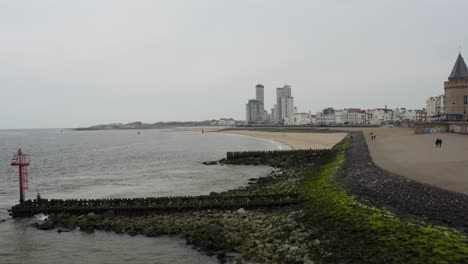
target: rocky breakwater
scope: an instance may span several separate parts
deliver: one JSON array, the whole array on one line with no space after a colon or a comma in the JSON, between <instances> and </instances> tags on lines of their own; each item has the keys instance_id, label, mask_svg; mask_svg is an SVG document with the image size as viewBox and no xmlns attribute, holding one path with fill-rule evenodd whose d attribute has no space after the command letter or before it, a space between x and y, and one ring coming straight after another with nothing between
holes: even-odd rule
<instances>
[{"instance_id":1,"label":"rocky breakwater","mask_svg":"<svg viewBox=\"0 0 468 264\"><path fill-rule=\"evenodd\" d=\"M118 216L112 211L107 211L101 215L92 213L80 215L65 214L49 215L49 219L34 225L40 229L56 229L59 233L77 228L81 231L91 233L95 230L111 231L133 235L142 235L151 237L164 235L179 236L186 239L187 243L210 255L216 255L221 262L238 263L313 263L314 256L320 249L320 238L314 228L307 227L303 224L304 216L302 203L281 207L270 207L251 209L238 208L234 210L220 209L201 210L189 212L180 212L164 213L141 217ZM272 155L268 152L268 159L261 153L256 156L248 155L239 155L234 158L220 160L220 164L268 165L277 167L269 176L250 180L249 184L240 188L220 193L211 193L210 196L225 197L236 195L254 195L297 194L299 186L304 179L300 168L317 166L328 152L324 151L316 152L312 150L308 153L301 151L284 151Z\"/></svg>"},{"instance_id":2,"label":"rocky breakwater","mask_svg":"<svg viewBox=\"0 0 468 264\"><path fill-rule=\"evenodd\" d=\"M211 210L188 213L160 214L147 217L126 217L114 216L111 211L101 215L90 214L77 216L66 214L52 215L42 223L34 225L40 229L51 229L56 228L58 232L66 232L77 228L81 231L91 233L95 230L112 231L119 233L126 233L130 235L142 235L150 237L165 235L179 236L186 239L187 243L192 245L196 248L205 252L209 255L217 255L220 262L241 263L245 261L250 261L262 263L312 263L308 253L311 247L318 245L319 241L314 233L299 222L304 213L299 209L291 208L283 210L246 210L241 208L233 211L225 210Z\"/></svg>"},{"instance_id":3,"label":"rocky breakwater","mask_svg":"<svg viewBox=\"0 0 468 264\"><path fill-rule=\"evenodd\" d=\"M314 165L323 159L323 157L328 155L332 152L330 150L322 149L317 150L312 149L308 150L287 150L265 151L230 152L227 153L227 158L219 160L219 164L244 165L266 165L277 168L298 170L305 167L309 167ZM210 163L206 165L215 165Z\"/></svg>"}]
</instances>

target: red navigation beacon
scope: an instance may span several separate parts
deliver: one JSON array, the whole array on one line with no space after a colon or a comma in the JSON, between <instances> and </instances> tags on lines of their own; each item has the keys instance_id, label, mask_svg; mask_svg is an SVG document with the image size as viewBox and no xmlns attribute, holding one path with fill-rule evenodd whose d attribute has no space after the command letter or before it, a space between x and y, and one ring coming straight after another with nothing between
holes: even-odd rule
<instances>
[{"instance_id":1,"label":"red navigation beacon","mask_svg":"<svg viewBox=\"0 0 468 264\"><path fill-rule=\"evenodd\" d=\"M18 166L19 170L19 178L20 200L20 204L23 205L24 201L24 190L28 189L28 181L27 177L28 173L27 170L27 166L29 166L29 155L24 155L22 152L21 147L13 158L11 164L11 166Z\"/></svg>"}]
</instances>

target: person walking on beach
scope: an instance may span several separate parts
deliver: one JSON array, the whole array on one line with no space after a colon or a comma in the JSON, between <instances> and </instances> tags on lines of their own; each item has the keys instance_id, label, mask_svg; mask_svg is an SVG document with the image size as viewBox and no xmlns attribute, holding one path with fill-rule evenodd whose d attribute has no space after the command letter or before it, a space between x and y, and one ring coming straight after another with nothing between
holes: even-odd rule
<instances>
[{"instance_id":1,"label":"person walking on beach","mask_svg":"<svg viewBox=\"0 0 468 264\"><path fill-rule=\"evenodd\" d=\"M436 148L440 147L439 146L439 140L441 139L437 138L435 142Z\"/></svg>"},{"instance_id":2,"label":"person walking on beach","mask_svg":"<svg viewBox=\"0 0 468 264\"><path fill-rule=\"evenodd\" d=\"M443 147L442 146L442 142L443 143L441 138L440 140L439 138L439 148Z\"/></svg>"},{"instance_id":3,"label":"person walking on beach","mask_svg":"<svg viewBox=\"0 0 468 264\"><path fill-rule=\"evenodd\" d=\"M374 137L373 132L370 132L371 140L372 142L374 139Z\"/></svg>"}]
</instances>

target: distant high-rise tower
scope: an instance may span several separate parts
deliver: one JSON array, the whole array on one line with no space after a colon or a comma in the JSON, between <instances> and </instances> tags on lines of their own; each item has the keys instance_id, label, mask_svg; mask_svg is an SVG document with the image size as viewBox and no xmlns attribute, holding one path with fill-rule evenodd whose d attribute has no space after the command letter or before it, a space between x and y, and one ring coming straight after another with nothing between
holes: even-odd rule
<instances>
[{"instance_id":1,"label":"distant high-rise tower","mask_svg":"<svg viewBox=\"0 0 468 264\"><path fill-rule=\"evenodd\" d=\"M268 113L265 109L264 100L264 87L262 84L258 84L255 86L256 90L256 98L254 99L249 100L247 104L246 105L246 119L247 123L263 123L270 122L270 117Z\"/></svg>"},{"instance_id":2,"label":"distant high-rise tower","mask_svg":"<svg viewBox=\"0 0 468 264\"><path fill-rule=\"evenodd\" d=\"M468 68L461 54L459 54L451 73L447 80L444 84L445 96L445 113L447 117L447 121L468 121Z\"/></svg>"},{"instance_id":3,"label":"distant high-rise tower","mask_svg":"<svg viewBox=\"0 0 468 264\"><path fill-rule=\"evenodd\" d=\"M284 95L287 97L291 97L291 86L289 85L284 85L283 89L284 91Z\"/></svg>"},{"instance_id":4,"label":"distant high-rise tower","mask_svg":"<svg viewBox=\"0 0 468 264\"><path fill-rule=\"evenodd\" d=\"M259 84L255 86L256 88L256 100L260 101L263 105L264 103L264 86L261 84Z\"/></svg>"},{"instance_id":5,"label":"distant high-rise tower","mask_svg":"<svg viewBox=\"0 0 468 264\"><path fill-rule=\"evenodd\" d=\"M262 104L259 100L252 99L251 98L246 105L246 122L249 123L257 123L263 121L262 116L263 115Z\"/></svg>"},{"instance_id":6,"label":"distant high-rise tower","mask_svg":"<svg viewBox=\"0 0 468 264\"><path fill-rule=\"evenodd\" d=\"M276 97L275 116L275 121L278 123L284 123L285 118L290 118L293 113L294 106L293 105L293 98L291 95L291 86L289 85L285 85L284 87L276 89L276 93L277 99Z\"/></svg>"}]
</instances>

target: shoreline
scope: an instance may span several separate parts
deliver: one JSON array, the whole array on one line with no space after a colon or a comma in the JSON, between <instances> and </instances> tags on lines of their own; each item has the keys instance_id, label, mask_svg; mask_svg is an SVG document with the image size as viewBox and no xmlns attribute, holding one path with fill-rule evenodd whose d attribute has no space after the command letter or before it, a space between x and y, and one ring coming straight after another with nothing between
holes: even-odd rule
<instances>
[{"instance_id":1,"label":"shoreline","mask_svg":"<svg viewBox=\"0 0 468 264\"><path fill-rule=\"evenodd\" d=\"M289 146L293 150L318 149L331 149L342 140L344 139L347 133L343 132L333 133L299 133L284 131L286 132L273 132L250 130L231 130L228 129L217 132L222 133L237 135L249 136L259 138L272 140Z\"/></svg>"},{"instance_id":2,"label":"shoreline","mask_svg":"<svg viewBox=\"0 0 468 264\"><path fill-rule=\"evenodd\" d=\"M293 193L298 192L308 197L304 203L292 206L246 210L242 208L235 210L206 210L195 213L167 214L142 217L125 217L119 216L106 218L102 216L91 214L75 217L63 215L57 219L57 224L68 225L72 222L86 232L91 232L95 229L147 236L178 235L183 237L196 248L210 255L217 255L221 263L227 260L267 263L313 263L312 260L322 263L340 263L346 260L355 260L359 263L394 263L400 256L406 256L412 260L429 259L440 260L448 257L454 260L467 260L466 252L466 233L458 233L455 229L438 226L440 219L450 227L456 227L457 223L443 221L453 219L453 215L438 211L439 219L423 218L432 208L421 207L419 211L408 214L398 210L398 206L404 207L416 197L402 197L401 203L392 208L392 204L378 204L378 195L385 196L380 187L389 192L399 196L399 183L413 191L414 182L400 177L376 177L364 137L352 133L334 148L315 160L303 160L296 156L300 151L265 153L259 156L247 156L233 161L223 159L220 163L230 164L259 165L263 163L277 164L279 169L268 176L253 180L246 186L214 195L232 195L259 194L283 192ZM355 193L353 188L369 193L368 197ZM466 212L459 212L458 217L466 217ZM431 187L427 190L432 194L436 187ZM416 202L425 203L425 196ZM433 251L424 249L427 247L438 249ZM393 211L388 211L385 207L391 207ZM390 254L393 250L401 254ZM303 157L311 158L310 153ZM359 198L368 198L367 202ZM389 254L377 254L387 251ZM437 252L446 252L442 256ZM441 244L434 242L444 240Z\"/></svg>"},{"instance_id":3,"label":"shoreline","mask_svg":"<svg viewBox=\"0 0 468 264\"><path fill-rule=\"evenodd\" d=\"M76 228L84 232L92 233L96 230L111 231L117 233L126 233L132 236L141 235L149 237L164 236L178 236L184 239L196 249L210 256L216 255L221 263L243 263L252 261L256 263L310 263L314 257L309 253L309 249L316 247L320 242L313 230L309 230L301 221L304 216L301 204L286 204L282 206L271 204L258 208L245 208L241 206L234 208L198 210L190 212L177 211L145 216L126 216L118 215L111 210L105 212L101 215L92 213L77 215L61 213L52 216L44 222L37 224L36 228L48 230L58 228L57 232L67 232ZM240 165L262 165L273 166L277 168L267 176L254 179L244 186L219 193L210 193L210 197L217 199L239 196L274 195L298 196L297 191L301 181L300 167L318 165L321 159L326 158L328 151L312 150L303 151L274 151L277 155L268 156L271 151L266 151L267 155L261 154L257 157L240 158L233 161ZM234 164L225 160L219 163Z\"/></svg>"},{"instance_id":4,"label":"shoreline","mask_svg":"<svg viewBox=\"0 0 468 264\"><path fill-rule=\"evenodd\" d=\"M180 127L168 131L188 131L201 133L202 129L206 133L221 133L233 135L247 136L275 141L275 142L286 145L292 150L317 149L332 149L337 144L344 139L348 132L346 131L339 131L324 133L320 133L308 131L304 133L297 129L286 129L283 131L270 131L251 129L236 129L232 127L217 126L213 127Z\"/></svg>"}]
</instances>

